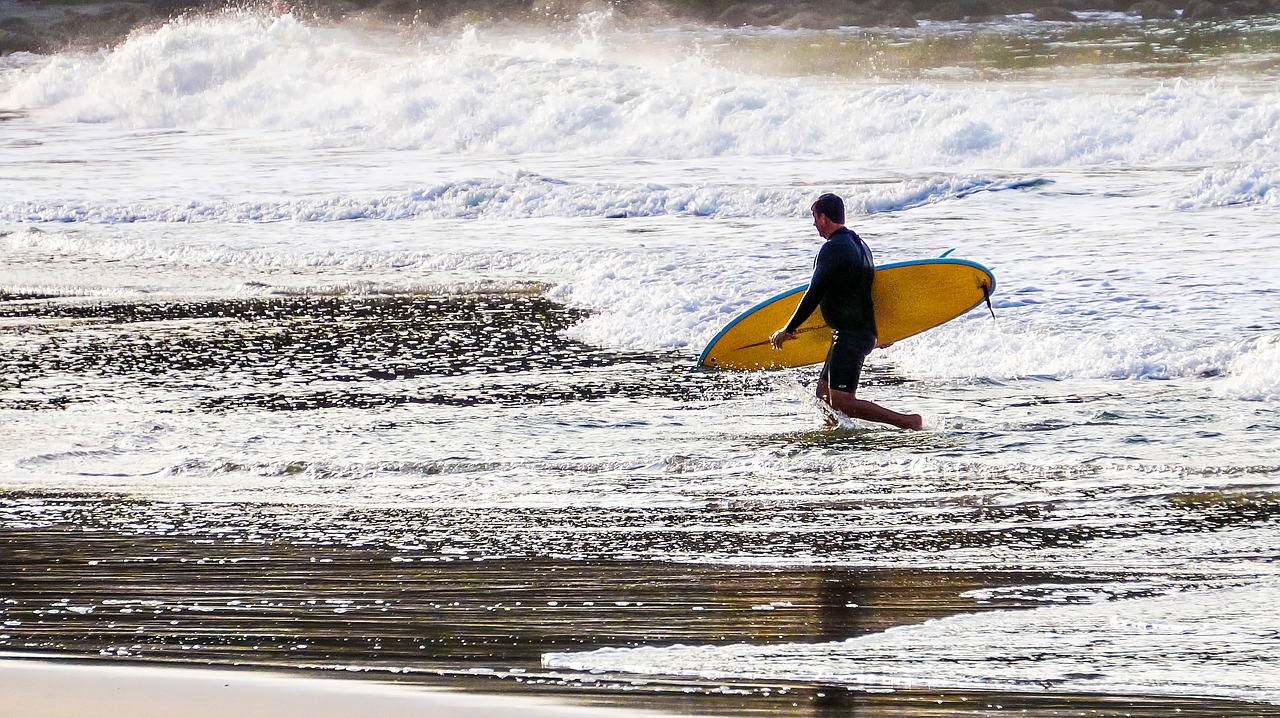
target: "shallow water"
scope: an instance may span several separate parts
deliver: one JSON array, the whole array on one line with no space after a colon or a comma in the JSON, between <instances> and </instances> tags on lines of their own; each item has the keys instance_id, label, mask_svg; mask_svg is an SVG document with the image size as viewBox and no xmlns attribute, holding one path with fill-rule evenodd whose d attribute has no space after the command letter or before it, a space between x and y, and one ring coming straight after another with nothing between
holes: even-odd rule
<instances>
[{"instance_id":1,"label":"shallow water","mask_svg":"<svg viewBox=\"0 0 1280 718\"><path fill-rule=\"evenodd\" d=\"M1280 303L1274 22L1177 27L1102 15L1085 24L931 25L909 33L734 31L643 25L594 14L567 28L385 29L232 13L155 28L103 53L0 58L0 414L1 648L72 656L246 664L569 693L589 699L725 713L954 715L1006 710L1263 715L1280 699L1273 670L1280 491ZM804 280L818 242L805 216L813 196L830 189L847 196L853 224L884 263L949 251L995 270L994 319L983 310L872 356L861 396L926 414L926 431L913 435L847 421L830 430L809 396L815 368L763 374L706 373L692 368L701 346L741 309Z\"/></svg>"},{"instance_id":2,"label":"shallow water","mask_svg":"<svg viewBox=\"0 0 1280 718\"><path fill-rule=\"evenodd\" d=\"M262 506L141 505L136 499L46 494L38 498L11 495L8 507L70 524L7 528L0 539L10 551L11 581L6 588L5 645L29 655L95 656L101 660L223 664L461 687L476 690L559 695L578 702L725 715L886 715L947 716L988 714L1142 716L1280 715L1280 708L1166 695L1114 695L1071 686L1109 668L1100 657L1063 679L1040 675L1006 684L1000 667L1049 663L1047 655L1022 653L1040 632L1020 633L1027 623L1043 625L1042 612L1091 611L1101 596L1140 604L1168 591L1162 581L1134 581L1132 574L1067 578L1061 573L884 568L728 566L510 556L481 560L458 553L414 557L376 543L346 545L340 525L375 516L307 517L309 536L284 545L271 540L271 523L300 517L266 517ZM846 649L862 654L854 663L892 660L902 649L870 649L845 643L954 622L1008 624L1008 616L1023 618L1014 635L999 636L999 659L984 655L990 635L976 630L946 639L949 662L979 661L992 682L959 686L923 656L942 647L915 646L891 674L851 681L804 675L810 666L788 655L779 673L749 675L766 661L743 655L762 640L849 666ZM672 655L712 644L731 654L735 670L716 669L717 675L636 675L627 668L581 671L560 664L587 646L669 646ZM375 520L438 530L444 511L381 511ZM1152 671L1141 657L1150 639L1137 646L1125 670ZM1128 630L1153 632L1152 627L1125 621ZM1062 645L1047 654L1065 658Z\"/></svg>"}]
</instances>

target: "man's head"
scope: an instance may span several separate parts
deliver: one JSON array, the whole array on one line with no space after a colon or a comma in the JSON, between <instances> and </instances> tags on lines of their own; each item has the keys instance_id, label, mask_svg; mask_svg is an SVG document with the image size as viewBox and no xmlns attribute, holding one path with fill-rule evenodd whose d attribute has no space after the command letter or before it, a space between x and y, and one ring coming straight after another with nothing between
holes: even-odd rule
<instances>
[{"instance_id":1,"label":"man's head","mask_svg":"<svg viewBox=\"0 0 1280 718\"><path fill-rule=\"evenodd\" d=\"M845 208L842 198L832 193L825 193L816 200L811 207L815 227L823 238L828 238L838 229L845 225Z\"/></svg>"}]
</instances>

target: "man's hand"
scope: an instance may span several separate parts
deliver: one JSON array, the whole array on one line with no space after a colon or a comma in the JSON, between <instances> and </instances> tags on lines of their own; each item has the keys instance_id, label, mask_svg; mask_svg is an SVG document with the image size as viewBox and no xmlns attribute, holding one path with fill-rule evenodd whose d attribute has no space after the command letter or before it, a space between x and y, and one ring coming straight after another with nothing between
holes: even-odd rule
<instances>
[{"instance_id":1,"label":"man's hand","mask_svg":"<svg viewBox=\"0 0 1280 718\"><path fill-rule=\"evenodd\" d=\"M770 343L774 349L780 349L783 343L792 339L796 336L794 332L789 332L785 329L780 329L773 334L770 339Z\"/></svg>"}]
</instances>

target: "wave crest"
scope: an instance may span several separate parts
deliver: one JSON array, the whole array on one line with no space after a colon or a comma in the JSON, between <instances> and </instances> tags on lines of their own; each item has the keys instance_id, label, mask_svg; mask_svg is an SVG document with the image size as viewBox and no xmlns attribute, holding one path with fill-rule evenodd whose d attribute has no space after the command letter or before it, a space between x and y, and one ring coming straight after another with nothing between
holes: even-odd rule
<instances>
[{"instance_id":1,"label":"wave crest","mask_svg":"<svg viewBox=\"0 0 1280 718\"><path fill-rule=\"evenodd\" d=\"M0 95L0 105L24 108L56 121L113 123L124 127L287 132L302 146L407 149L439 154L488 157L536 152L615 157L693 158L783 155L925 167L1087 166L1120 162L1148 165L1250 161L1263 166L1278 164L1272 134L1280 109L1276 93L1248 93L1222 84L1185 82L1152 88L1149 83L1028 89L1010 82L963 86L803 76L784 78L721 66L697 47L718 37L610 27L607 23L569 32L467 31L460 34L430 34L425 31L378 32L354 25L323 27L246 12L229 12L218 16L180 20L134 36L113 50L86 55L58 55L36 67L20 68L16 82Z\"/></svg>"}]
</instances>

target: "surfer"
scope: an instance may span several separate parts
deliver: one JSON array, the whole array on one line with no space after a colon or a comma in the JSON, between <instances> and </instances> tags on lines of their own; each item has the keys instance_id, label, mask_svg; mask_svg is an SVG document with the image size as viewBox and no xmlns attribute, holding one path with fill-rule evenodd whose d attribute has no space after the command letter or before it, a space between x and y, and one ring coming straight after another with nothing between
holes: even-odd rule
<instances>
[{"instance_id":1,"label":"surfer","mask_svg":"<svg viewBox=\"0 0 1280 718\"><path fill-rule=\"evenodd\" d=\"M795 330L820 306L824 317L833 332L833 341L817 383L816 396L830 407L851 417L913 430L922 429L923 419L920 414L901 414L855 396L865 358L877 345L877 333L871 295L874 265L871 251L858 235L846 227L844 201L837 195L828 193L820 196L811 207L815 227L825 241L816 258L811 282L787 325L773 334L769 340L775 349L795 337Z\"/></svg>"}]
</instances>

